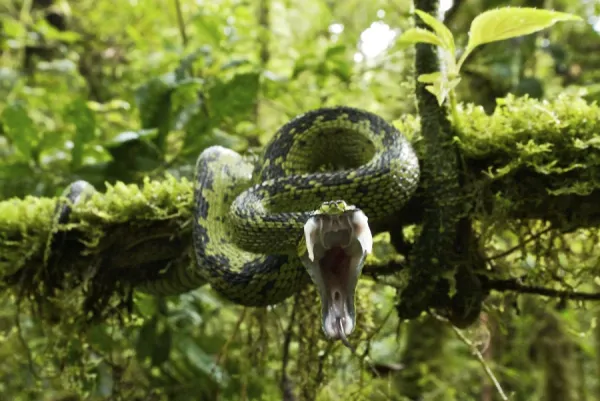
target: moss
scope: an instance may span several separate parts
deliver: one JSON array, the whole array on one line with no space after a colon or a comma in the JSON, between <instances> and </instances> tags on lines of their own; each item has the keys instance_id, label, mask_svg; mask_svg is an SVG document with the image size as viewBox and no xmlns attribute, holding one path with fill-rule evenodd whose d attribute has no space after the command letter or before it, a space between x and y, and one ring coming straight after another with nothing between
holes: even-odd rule
<instances>
[{"instance_id":1,"label":"moss","mask_svg":"<svg viewBox=\"0 0 600 401\"><path fill-rule=\"evenodd\" d=\"M459 145L464 159L467 179L465 199L474 203L470 215L481 221L518 220L540 219L565 228L588 227L600 224L600 151L596 145L600 140L600 108L595 103L588 103L580 98L564 94L550 101L540 101L510 96L499 101L499 106L492 115L486 115L482 108L466 105L461 106L460 120L461 132L457 133L454 139ZM419 131L419 117L406 116L395 122L397 127L412 136L420 158L428 158ZM422 198L418 193L397 219L406 223L418 223L422 221L421 206Z\"/></svg>"},{"instance_id":2,"label":"moss","mask_svg":"<svg viewBox=\"0 0 600 401\"><path fill-rule=\"evenodd\" d=\"M558 228L563 221L571 228L592 226L600 222L600 144L600 108L579 98L562 95L551 101L540 101L510 96L501 101L494 114L488 115L479 107L463 106L460 116L461 131L453 138L464 156L469 183L464 197L475 204L469 215L484 226L504 221L526 227L521 234L526 236L528 218L552 221ZM192 200L192 184L188 181L168 177L160 181L146 180L142 186L118 184L110 185L105 194L93 196L90 200L75 207L70 224L58 228L67 232L66 249L56 268L62 270L71 282L51 282L51 287L78 287L84 282L84 274L96 287L95 298L110 297L120 279L124 284L142 281L182 255L189 253ZM14 286L19 283L24 295L38 293L40 281L45 280L44 249L51 230L56 199L28 197L0 202L0 276L4 285ZM395 124L410 136L422 160L429 158L420 132L419 117L406 116ZM393 230L407 224L421 224L423 215L422 195L418 192L409 205L394 220ZM97 282L98 274L110 277L109 281ZM96 276L90 276L90 266L95 266ZM383 260L379 255L373 261L378 264Z\"/></svg>"},{"instance_id":3,"label":"moss","mask_svg":"<svg viewBox=\"0 0 600 401\"><path fill-rule=\"evenodd\" d=\"M416 75L416 91L421 137L420 145L425 151L426 157L421 158L421 180L420 185L423 207L421 232L411 253L409 267L411 275L408 285L402 292L397 309L401 318L412 319L436 304L447 303L450 297L466 296L466 294L449 295L448 291L440 292L439 287L441 282L447 284L451 293L455 293L457 289L453 277L459 264L463 270L472 268L466 262L471 239L463 232L469 223L465 214L470 205L465 205L464 188L464 173L459 149L453 139L454 135L445 105L439 105L435 96L426 89L426 84L418 81L419 76L439 71L438 56L433 45L421 43L416 45L415 69ZM430 14L437 15L438 0L417 0L414 7ZM416 25L421 28L427 28L427 24L419 19ZM464 310L458 314L465 314Z\"/></svg>"},{"instance_id":4,"label":"moss","mask_svg":"<svg viewBox=\"0 0 600 401\"><path fill-rule=\"evenodd\" d=\"M0 237L1 241L0 250L0 276L7 276L13 274L23 267L27 260L42 252L45 246L45 240L50 232L55 202L53 199L43 198L27 197L22 200L16 199L0 202L0 226L1 232Z\"/></svg>"},{"instance_id":5,"label":"moss","mask_svg":"<svg viewBox=\"0 0 600 401\"><path fill-rule=\"evenodd\" d=\"M69 224L57 225L54 218L58 199L37 198L13 199L0 203L0 274L4 285L10 286L20 294L19 298L32 298L40 314L54 322L62 319L63 311L82 310L82 314L72 317L77 320L102 319L131 303L130 284L144 277L144 271L134 271L166 256L173 259L180 255L189 242L190 234L186 231L191 215L191 184L187 180L178 181L170 176L163 181L145 180L142 186L118 184L109 186L105 194L95 194L86 201L74 206ZM49 237L55 231L62 232L62 247L49 257L47 250L50 246Z\"/></svg>"},{"instance_id":6,"label":"moss","mask_svg":"<svg viewBox=\"0 0 600 401\"><path fill-rule=\"evenodd\" d=\"M94 248L101 248L101 241L105 236L109 227L125 223L133 225L139 224L145 225L152 221L177 221L179 225L185 225L191 216L191 183L185 179L178 181L170 175L164 181L151 181L147 178L141 187L119 183L113 185L107 184L107 191L103 194L96 194L87 202L76 205L71 216L71 223L58 228L62 230L77 230L83 234L82 239L87 248L86 252L94 252ZM52 229L57 199L27 197L23 199L10 199L0 203L0 238L2 242L0 246L0 276L9 276L25 265L26 261L40 253L45 247L47 239Z\"/></svg>"},{"instance_id":7,"label":"moss","mask_svg":"<svg viewBox=\"0 0 600 401\"><path fill-rule=\"evenodd\" d=\"M600 307L597 307L596 316L596 326L594 330L595 353L596 371L596 382L595 389L594 393L596 398L600 398ZM596 287L600 288L600 284Z\"/></svg>"},{"instance_id":8,"label":"moss","mask_svg":"<svg viewBox=\"0 0 600 401\"><path fill-rule=\"evenodd\" d=\"M456 134L455 140L469 165L480 168L476 173L483 173L492 181L525 169L545 176L564 176L565 182L554 181L548 190L549 194L556 195L573 193L582 196L588 195L600 186L600 106L573 95L561 94L556 99L540 101L526 97L517 97L510 95L503 99L498 99L498 106L492 115L487 115L482 107L461 104L459 118L461 131ZM395 122L395 126L412 137L421 157L427 157L422 144L419 125L420 118L413 116L406 116Z\"/></svg>"}]
</instances>

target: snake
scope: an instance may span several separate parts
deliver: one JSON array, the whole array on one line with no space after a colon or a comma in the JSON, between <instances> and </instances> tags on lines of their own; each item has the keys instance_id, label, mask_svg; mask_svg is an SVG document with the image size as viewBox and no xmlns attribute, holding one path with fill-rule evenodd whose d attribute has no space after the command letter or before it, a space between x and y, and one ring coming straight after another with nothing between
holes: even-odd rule
<instances>
[{"instance_id":1,"label":"snake","mask_svg":"<svg viewBox=\"0 0 600 401\"><path fill-rule=\"evenodd\" d=\"M207 283L223 297L234 303L247 306L274 305L297 293L311 281L317 288L321 304L321 326L327 338L346 340L356 326L355 292L366 257L372 250L373 242L372 223L386 220L403 207L416 190L420 177L419 161L409 139L382 117L366 110L345 106L333 106L310 110L293 118L279 128L258 154L242 154L222 146L214 145L203 150L197 158L195 169L192 231L195 265L184 268L172 268L157 279L141 283L137 289L155 295L169 295L191 290ZM71 186L69 197L73 199L87 186L80 183Z\"/></svg>"}]
</instances>

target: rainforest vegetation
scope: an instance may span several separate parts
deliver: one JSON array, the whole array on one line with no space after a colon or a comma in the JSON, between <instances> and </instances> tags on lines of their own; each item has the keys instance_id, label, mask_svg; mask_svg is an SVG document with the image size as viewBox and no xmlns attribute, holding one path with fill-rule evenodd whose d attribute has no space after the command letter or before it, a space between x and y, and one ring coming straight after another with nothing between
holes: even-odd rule
<instances>
[{"instance_id":1,"label":"rainforest vegetation","mask_svg":"<svg viewBox=\"0 0 600 401\"><path fill-rule=\"evenodd\" d=\"M414 0L373 1L289 0L3 0L0 11L0 401L137 400L246 400L599 401L600 393L600 0ZM378 229L356 293L357 329L348 339L353 350L322 335L318 294L312 284L283 302L266 307L246 307L229 302L207 284L176 296L155 297L136 290L136 286L171 269L195 266L191 230L194 165L200 151L217 144L245 154L257 154L283 123L308 110L335 105L353 106L379 114L409 137L418 155L422 171L418 190L404 208ZM75 207L67 224L56 224L57 201L71 182L86 180L99 192ZM60 233L60 247L52 241Z\"/></svg>"}]
</instances>

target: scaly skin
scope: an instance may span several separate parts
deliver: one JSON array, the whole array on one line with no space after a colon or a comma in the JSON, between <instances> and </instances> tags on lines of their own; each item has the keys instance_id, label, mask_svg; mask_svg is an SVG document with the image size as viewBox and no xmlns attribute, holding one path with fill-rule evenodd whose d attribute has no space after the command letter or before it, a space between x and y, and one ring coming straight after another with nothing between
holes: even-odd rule
<instances>
[{"instance_id":1,"label":"scaly skin","mask_svg":"<svg viewBox=\"0 0 600 401\"><path fill-rule=\"evenodd\" d=\"M232 204L230 216L235 244L249 251L268 253L287 253L295 249L304 224L312 211L318 209L322 202L339 199L359 208L373 221L384 219L400 209L416 189L419 179L419 164L411 145L405 137L379 116L361 110L345 107L318 109L297 117L282 127L265 149L258 184L243 192Z\"/></svg>"},{"instance_id":2,"label":"scaly skin","mask_svg":"<svg viewBox=\"0 0 600 401\"><path fill-rule=\"evenodd\" d=\"M208 282L214 289L233 302L250 306L275 304L294 294L310 281L309 277L298 256L298 246L302 239L303 227L310 215L325 201L342 200L363 210L372 222L384 219L402 207L416 189L419 179L419 165L416 155L407 139L392 126L376 115L361 110L345 107L318 109L297 117L282 127L267 146L258 161L246 158L231 150L218 146L211 147L203 151L197 160L194 196L194 215L193 236L197 266L167 270L165 274L138 287L142 291L157 295L177 294L199 287Z\"/></svg>"}]
</instances>

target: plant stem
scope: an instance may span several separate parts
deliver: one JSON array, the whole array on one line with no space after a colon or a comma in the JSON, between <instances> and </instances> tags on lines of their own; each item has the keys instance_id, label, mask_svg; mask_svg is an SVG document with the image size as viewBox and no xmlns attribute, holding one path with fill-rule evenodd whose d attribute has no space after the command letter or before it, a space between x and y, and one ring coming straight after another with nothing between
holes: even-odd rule
<instances>
[{"instance_id":1,"label":"plant stem","mask_svg":"<svg viewBox=\"0 0 600 401\"><path fill-rule=\"evenodd\" d=\"M180 0L174 0L175 7L177 15L178 26L182 40L183 46L186 47L188 43L188 39L185 27L185 25L182 12Z\"/></svg>"},{"instance_id":2,"label":"plant stem","mask_svg":"<svg viewBox=\"0 0 600 401\"><path fill-rule=\"evenodd\" d=\"M456 132L460 132L460 122L457 103L457 99L455 91L455 89L451 89L449 93L449 104L451 113L452 125L453 127Z\"/></svg>"},{"instance_id":3,"label":"plant stem","mask_svg":"<svg viewBox=\"0 0 600 401\"><path fill-rule=\"evenodd\" d=\"M453 325L451 325L453 330L461 340L465 344L470 348L482 366L486 374L495 386L498 393L500 397L503 401L507 401L509 400L495 376L481 353L477 348L462 332L462 331Z\"/></svg>"}]
</instances>

